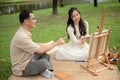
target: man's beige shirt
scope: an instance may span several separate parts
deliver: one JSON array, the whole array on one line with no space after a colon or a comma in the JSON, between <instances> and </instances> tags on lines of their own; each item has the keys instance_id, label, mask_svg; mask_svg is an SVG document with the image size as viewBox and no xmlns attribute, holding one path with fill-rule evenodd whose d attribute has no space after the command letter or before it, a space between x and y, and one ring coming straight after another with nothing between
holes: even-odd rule
<instances>
[{"instance_id":1,"label":"man's beige shirt","mask_svg":"<svg viewBox=\"0 0 120 80\"><path fill-rule=\"evenodd\" d=\"M10 49L10 54L12 66L12 71L14 75L16 75L21 76L22 74L22 70L24 70L28 62L32 59L33 55L33 53L37 51L39 49L39 45L38 45L34 42L32 41L31 37L31 33L25 29L21 26L20 27L14 36L11 42Z\"/></svg>"}]
</instances>

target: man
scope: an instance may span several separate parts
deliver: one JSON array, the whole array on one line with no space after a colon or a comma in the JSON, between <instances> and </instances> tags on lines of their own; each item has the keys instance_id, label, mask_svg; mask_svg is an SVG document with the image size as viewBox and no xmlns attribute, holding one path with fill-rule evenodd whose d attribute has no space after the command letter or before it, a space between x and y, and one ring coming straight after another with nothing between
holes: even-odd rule
<instances>
[{"instance_id":1,"label":"man","mask_svg":"<svg viewBox=\"0 0 120 80\"><path fill-rule=\"evenodd\" d=\"M15 34L11 42L10 49L10 54L12 66L12 71L14 75L21 76L30 76L40 74L45 77L48 78L52 78L54 75L52 65L50 61L50 57L46 52L50 50L54 47L56 46L64 43L64 39L61 38L55 42L47 45L43 44L45 43L40 43L38 44L32 41L31 36L31 32L30 34L31 29L35 27L36 25L36 21L35 16L32 11L28 10L22 10L20 14L19 13L19 18L20 24L21 24L19 28Z\"/></svg>"}]
</instances>

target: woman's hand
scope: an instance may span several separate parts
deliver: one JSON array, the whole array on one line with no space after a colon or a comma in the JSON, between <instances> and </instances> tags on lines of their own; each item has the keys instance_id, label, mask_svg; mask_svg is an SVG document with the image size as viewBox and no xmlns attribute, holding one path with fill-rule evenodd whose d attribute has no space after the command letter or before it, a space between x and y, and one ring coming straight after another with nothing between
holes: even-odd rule
<instances>
[{"instance_id":1,"label":"woman's hand","mask_svg":"<svg viewBox=\"0 0 120 80\"><path fill-rule=\"evenodd\" d=\"M82 44L83 44L91 37L87 36L82 36L81 39Z\"/></svg>"}]
</instances>

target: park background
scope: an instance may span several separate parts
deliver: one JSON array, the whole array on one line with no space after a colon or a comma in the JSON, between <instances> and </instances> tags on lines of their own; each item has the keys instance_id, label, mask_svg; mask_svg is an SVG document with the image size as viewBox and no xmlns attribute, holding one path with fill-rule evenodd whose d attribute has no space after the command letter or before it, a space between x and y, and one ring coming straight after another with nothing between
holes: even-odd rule
<instances>
[{"instance_id":1,"label":"park background","mask_svg":"<svg viewBox=\"0 0 120 80\"><path fill-rule=\"evenodd\" d=\"M104 2L98 2L97 8L96 6L95 8L93 2L87 3L77 3L79 2L72 4L73 3L68 4L68 3L62 7L58 5L58 13L55 15L52 14L52 8L51 6L47 8L42 9L34 10L33 11L37 19L37 26L31 31L33 35L32 34L32 39L36 42L48 42L52 40L57 40L58 38L66 36L66 31L65 33L67 17L67 13L70 7L75 7L79 9L82 15L82 17L83 19L88 21L89 23L89 28L90 32L89 33L96 31L97 27L100 25L102 16L102 11L105 6L106 10L106 14L105 19L104 29L110 28L111 29L111 33L108 46L111 48L111 47L115 47L119 48L117 50L119 53L120 54L120 17L120 2L117 1L119 0L108 0ZM19 27L20 24L18 18L19 14L19 10L18 12L16 12L8 14L0 14L0 59L2 59L2 61L0 61L0 80L7 80L10 75L12 74L11 70L10 53L10 43L12 38L16 31ZM21 0L8 0L14 2L19 1L23 1ZM120 64L117 65L119 69L120 71ZM9 1L7 0L0 0L1 2L4 1ZM67 38L66 41L67 42L68 42ZM64 0L66 1L68 0ZM52 5L52 2L51 3Z\"/></svg>"}]
</instances>

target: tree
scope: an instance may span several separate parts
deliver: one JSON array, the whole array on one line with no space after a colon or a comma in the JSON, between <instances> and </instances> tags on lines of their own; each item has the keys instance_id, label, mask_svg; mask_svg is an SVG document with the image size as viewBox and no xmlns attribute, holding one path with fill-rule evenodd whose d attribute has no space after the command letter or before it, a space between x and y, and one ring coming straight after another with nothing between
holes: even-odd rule
<instances>
[{"instance_id":1,"label":"tree","mask_svg":"<svg viewBox=\"0 0 120 80\"><path fill-rule=\"evenodd\" d=\"M120 3L120 0L119 1Z\"/></svg>"},{"instance_id":2,"label":"tree","mask_svg":"<svg viewBox=\"0 0 120 80\"><path fill-rule=\"evenodd\" d=\"M64 5L63 0L59 0L60 6L60 7L64 7Z\"/></svg>"},{"instance_id":3,"label":"tree","mask_svg":"<svg viewBox=\"0 0 120 80\"><path fill-rule=\"evenodd\" d=\"M52 9L53 7L53 15L56 15L58 13L57 10L57 4L58 0L53 0Z\"/></svg>"},{"instance_id":4,"label":"tree","mask_svg":"<svg viewBox=\"0 0 120 80\"><path fill-rule=\"evenodd\" d=\"M97 7L97 0L94 0L94 7Z\"/></svg>"}]
</instances>

